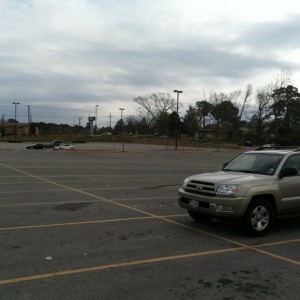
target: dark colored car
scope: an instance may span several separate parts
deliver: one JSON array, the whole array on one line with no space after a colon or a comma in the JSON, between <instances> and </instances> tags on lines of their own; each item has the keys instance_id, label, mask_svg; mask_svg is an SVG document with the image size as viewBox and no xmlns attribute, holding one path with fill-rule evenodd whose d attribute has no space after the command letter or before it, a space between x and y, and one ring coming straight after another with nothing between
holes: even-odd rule
<instances>
[{"instance_id":1,"label":"dark colored car","mask_svg":"<svg viewBox=\"0 0 300 300\"><path fill-rule=\"evenodd\" d=\"M53 140L55 141L50 142L52 143L46 144L46 148L53 148L57 146L58 146L64 142L61 140Z\"/></svg>"},{"instance_id":2,"label":"dark colored car","mask_svg":"<svg viewBox=\"0 0 300 300\"><path fill-rule=\"evenodd\" d=\"M253 145L254 144L250 141L244 141L243 144L243 146L252 147Z\"/></svg>"},{"instance_id":3,"label":"dark colored car","mask_svg":"<svg viewBox=\"0 0 300 300\"><path fill-rule=\"evenodd\" d=\"M26 149L42 149L46 148L46 145L45 145L41 143L37 143L30 145L26 146Z\"/></svg>"}]
</instances>

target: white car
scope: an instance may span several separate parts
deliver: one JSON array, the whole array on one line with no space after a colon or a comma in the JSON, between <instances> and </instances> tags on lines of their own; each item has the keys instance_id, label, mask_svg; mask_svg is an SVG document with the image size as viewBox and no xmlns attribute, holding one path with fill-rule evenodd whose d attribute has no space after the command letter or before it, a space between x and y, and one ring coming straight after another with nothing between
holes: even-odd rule
<instances>
[{"instance_id":1,"label":"white car","mask_svg":"<svg viewBox=\"0 0 300 300\"><path fill-rule=\"evenodd\" d=\"M64 144L61 144L57 146L54 147L55 150L72 150L76 148L74 144L68 144L62 143Z\"/></svg>"}]
</instances>

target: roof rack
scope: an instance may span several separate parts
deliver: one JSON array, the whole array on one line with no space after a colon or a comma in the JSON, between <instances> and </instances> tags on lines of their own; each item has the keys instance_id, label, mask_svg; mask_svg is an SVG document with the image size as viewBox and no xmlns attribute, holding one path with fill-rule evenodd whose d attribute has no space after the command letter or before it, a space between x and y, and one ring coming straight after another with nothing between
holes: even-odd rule
<instances>
[{"instance_id":1,"label":"roof rack","mask_svg":"<svg viewBox=\"0 0 300 300\"><path fill-rule=\"evenodd\" d=\"M288 146L272 145L264 145L266 146L262 146L255 149L255 151L264 150L292 150L297 152L300 151L300 147L298 146Z\"/></svg>"}]
</instances>

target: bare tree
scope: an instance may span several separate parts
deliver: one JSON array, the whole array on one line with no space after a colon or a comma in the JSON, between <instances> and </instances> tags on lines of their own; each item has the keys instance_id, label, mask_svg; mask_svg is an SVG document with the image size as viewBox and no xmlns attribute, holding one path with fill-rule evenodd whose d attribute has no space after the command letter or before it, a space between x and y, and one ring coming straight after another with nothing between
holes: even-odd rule
<instances>
[{"instance_id":1,"label":"bare tree","mask_svg":"<svg viewBox=\"0 0 300 300\"><path fill-rule=\"evenodd\" d=\"M231 92L228 97L229 100L237 107L239 107L240 98L242 94L242 91L241 90L238 90Z\"/></svg>"},{"instance_id":2,"label":"bare tree","mask_svg":"<svg viewBox=\"0 0 300 300\"><path fill-rule=\"evenodd\" d=\"M252 85L250 84L248 84L246 88L246 90L243 94L243 97L241 105L239 109L239 116L240 120L242 119L244 111L249 107L250 96L252 95L253 91Z\"/></svg>"},{"instance_id":3,"label":"bare tree","mask_svg":"<svg viewBox=\"0 0 300 300\"><path fill-rule=\"evenodd\" d=\"M215 105L219 104L224 101L228 101L229 99L229 98L226 94L222 93L217 94L216 92L212 93L211 93L209 98L209 102L213 105Z\"/></svg>"},{"instance_id":4,"label":"bare tree","mask_svg":"<svg viewBox=\"0 0 300 300\"><path fill-rule=\"evenodd\" d=\"M250 123L252 124L255 129L258 143L268 142L268 135L267 130L271 119L274 118L272 111L272 105L274 104L274 100L272 96L275 89L279 89L285 87L291 83L291 71L288 69L282 69L280 73L275 77L274 81L262 87L259 87L256 91L256 100L257 108L253 115Z\"/></svg>"},{"instance_id":5,"label":"bare tree","mask_svg":"<svg viewBox=\"0 0 300 300\"><path fill-rule=\"evenodd\" d=\"M168 93L157 93L159 94L152 93L154 94L140 96L133 99L133 101L140 105L137 109L139 116L146 119L149 125L150 125L154 122L158 122L160 115L168 112L175 111L176 109L176 102L174 98Z\"/></svg>"},{"instance_id":6,"label":"bare tree","mask_svg":"<svg viewBox=\"0 0 300 300\"><path fill-rule=\"evenodd\" d=\"M249 108L250 96L252 95L253 91L251 84L248 84L245 91L243 92L240 90L235 91L229 94L229 99L235 106L239 108L239 119L241 120L246 109Z\"/></svg>"},{"instance_id":7,"label":"bare tree","mask_svg":"<svg viewBox=\"0 0 300 300\"><path fill-rule=\"evenodd\" d=\"M270 120L271 116L271 108L272 100L271 93L273 86L273 84L269 84L264 87L258 88L256 92L256 100L257 108L252 117L251 122L253 125L256 132L256 139L258 143L263 143L268 141L266 134L266 130Z\"/></svg>"},{"instance_id":8,"label":"bare tree","mask_svg":"<svg viewBox=\"0 0 300 300\"><path fill-rule=\"evenodd\" d=\"M206 123L206 119L210 114L213 106L212 105L212 104L205 100L201 100L203 101L197 101L196 104L196 108L199 121L200 127L201 125L204 132L205 134Z\"/></svg>"},{"instance_id":9,"label":"bare tree","mask_svg":"<svg viewBox=\"0 0 300 300\"><path fill-rule=\"evenodd\" d=\"M284 87L285 87L292 84L292 79L291 81L292 75L292 73L290 69L288 68L282 68L280 73L277 75L276 76L273 83L271 84L273 85L272 90L278 89Z\"/></svg>"}]
</instances>

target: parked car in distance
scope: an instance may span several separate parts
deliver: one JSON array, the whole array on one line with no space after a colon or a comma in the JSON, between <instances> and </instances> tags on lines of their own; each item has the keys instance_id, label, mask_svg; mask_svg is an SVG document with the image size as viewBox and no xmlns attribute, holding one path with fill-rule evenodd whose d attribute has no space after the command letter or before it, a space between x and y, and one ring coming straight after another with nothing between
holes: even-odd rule
<instances>
[{"instance_id":1,"label":"parked car in distance","mask_svg":"<svg viewBox=\"0 0 300 300\"><path fill-rule=\"evenodd\" d=\"M178 202L181 207L186 209L193 220L202 221L208 221L213 218L234 218L240 220L242 227L247 234L254 236L263 236L268 233L276 219L300 215L300 147L292 150L282 147L272 148L266 147L261 147L255 150L242 153L229 162L225 164L221 170L214 172L195 175L189 177L185 179L182 186L178 191Z\"/></svg>"},{"instance_id":2,"label":"parked car in distance","mask_svg":"<svg viewBox=\"0 0 300 300\"><path fill-rule=\"evenodd\" d=\"M46 145L41 143L37 143L30 145L26 146L26 149L42 149L46 148Z\"/></svg>"},{"instance_id":3,"label":"parked car in distance","mask_svg":"<svg viewBox=\"0 0 300 300\"><path fill-rule=\"evenodd\" d=\"M61 140L56 140L52 141L52 142L45 145L47 149L48 148L53 148L63 143L63 141Z\"/></svg>"},{"instance_id":4,"label":"parked car in distance","mask_svg":"<svg viewBox=\"0 0 300 300\"><path fill-rule=\"evenodd\" d=\"M54 147L55 150L72 150L76 148L74 144L67 144L63 143Z\"/></svg>"},{"instance_id":5,"label":"parked car in distance","mask_svg":"<svg viewBox=\"0 0 300 300\"><path fill-rule=\"evenodd\" d=\"M247 140L248 141L244 141L243 144L243 146L250 147L254 146L253 145L253 143L252 142Z\"/></svg>"}]
</instances>

